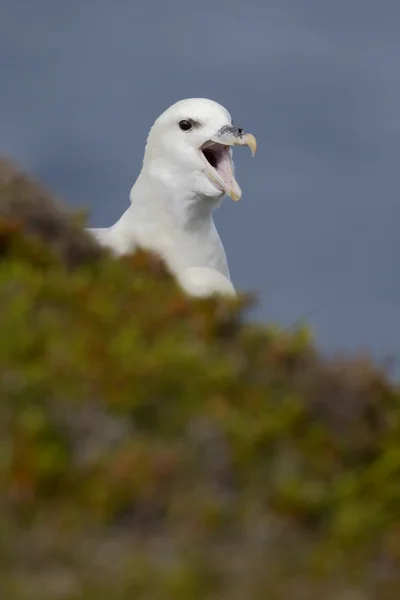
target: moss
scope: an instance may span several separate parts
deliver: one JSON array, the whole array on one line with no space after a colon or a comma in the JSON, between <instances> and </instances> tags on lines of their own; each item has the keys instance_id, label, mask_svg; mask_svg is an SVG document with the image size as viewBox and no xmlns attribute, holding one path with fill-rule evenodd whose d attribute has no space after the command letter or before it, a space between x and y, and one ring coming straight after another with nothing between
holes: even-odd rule
<instances>
[{"instance_id":1,"label":"moss","mask_svg":"<svg viewBox=\"0 0 400 600\"><path fill-rule=\"evenodd\" d=\"M89 239L76 218L65 213L41 187L7 163L0 164L0 369L1 391L0 430L0 596L10 600L173 599L238 600L320 598L398 599L400 588L400 392L369 360L358 357L327 360L318 354L306 329L292 333L246 323L247 300L191 300L183 295L160 260L143 252L117 260Z\"/></svg>"}]
</instances>

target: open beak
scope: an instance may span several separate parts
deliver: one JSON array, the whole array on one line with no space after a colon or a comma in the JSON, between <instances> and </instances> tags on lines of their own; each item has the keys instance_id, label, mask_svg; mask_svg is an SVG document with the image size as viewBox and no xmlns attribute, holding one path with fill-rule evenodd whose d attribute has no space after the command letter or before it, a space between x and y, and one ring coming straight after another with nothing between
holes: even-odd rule
<instances>
[{"instance_id":1,"label":"open beak","mask_svg":"<svg viewBox=\"0 0 400 600\"><path fill-rule=\"evenodd\" d=\"M208 141L202 145L201 150L207 161L205 172L211 181L222 191L236 201L241 198L242 192L234 176L234 168L232 158L232 146L248 146L254 158L257 147L256 139L252 134L244 133L242 129L231 126L224 126Z\"/></svg>"}]
</instances>

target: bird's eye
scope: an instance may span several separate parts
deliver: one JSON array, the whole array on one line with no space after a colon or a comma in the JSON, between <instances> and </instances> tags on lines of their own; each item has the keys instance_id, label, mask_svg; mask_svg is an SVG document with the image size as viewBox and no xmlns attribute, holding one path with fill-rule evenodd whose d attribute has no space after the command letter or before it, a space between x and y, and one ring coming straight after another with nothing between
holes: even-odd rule
<instances>
[{"instance_id":1,"label":"bird's eye","mask_svg":"<svg viewBox=\"0 0 400 600\"><path fill-rule=\"evenodd\" d=\"M192 127L192 123L188 120L182 120L179 122L179 126L181 130L185 131L189 131Z\"/></svg>"}]
</instances>

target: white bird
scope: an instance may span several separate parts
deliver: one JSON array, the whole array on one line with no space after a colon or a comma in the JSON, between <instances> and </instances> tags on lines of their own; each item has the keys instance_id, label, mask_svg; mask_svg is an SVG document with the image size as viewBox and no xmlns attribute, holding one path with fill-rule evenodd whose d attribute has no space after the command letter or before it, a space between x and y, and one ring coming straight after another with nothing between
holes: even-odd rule
<instances>
[{"instance_id":1,"label":"white bird","mask_svg":"<svg viewBox=\"0 0 400 600\"><path fill-rule=\"evenodd\" d=\"M168 108L155 122L148 135L141 172L130 192L130 206L117 222L109 228L87 229L101 244L109 247L117 254L125 254L137 247L153 251L163 258L187 294L195 296L208 296L214 294L235 295L224 248L211 215L226 194L236 201L240 199L242 192L235 178L232 156L232 146L248 145L254 157L256 150L256 138L233 125L229 112L221 105L211 100L194 98L180 101Z\"/></svg>"}]
</instances>

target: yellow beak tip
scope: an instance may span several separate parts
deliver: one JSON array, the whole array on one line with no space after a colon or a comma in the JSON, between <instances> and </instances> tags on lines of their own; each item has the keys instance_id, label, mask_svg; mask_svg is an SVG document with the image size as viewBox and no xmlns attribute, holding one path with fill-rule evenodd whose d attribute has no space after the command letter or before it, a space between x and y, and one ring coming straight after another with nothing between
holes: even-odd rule
<instances>
[{"instance_id":1,"label":"yellow beak tip","mask_svg":"<svg viewBox=\"0 0 400 600\"><path fill-rule=\"evenodd\" d=\"M240 200L241 197L242 196L236 193L232 190L230 190L228 194L232 200L236 202Z\"/></svg>"},{"instance_id":2,"label":"yellow beak tip","mask_svg":"<svg viewBox=\"0 0 400 600\"><path fill-rule=\"evenodd\" d=\"M250 148L252 155L253 159L255 155L257 150L257 142L255 136L251 134L245 134L245 135L243 139L246 145Z\"/></svg>"}]
</instances>

